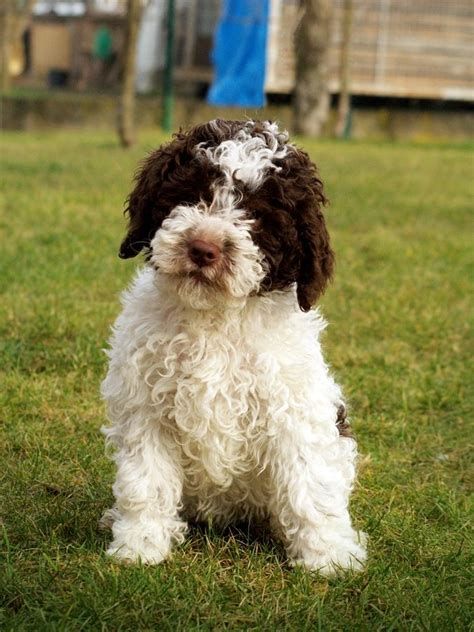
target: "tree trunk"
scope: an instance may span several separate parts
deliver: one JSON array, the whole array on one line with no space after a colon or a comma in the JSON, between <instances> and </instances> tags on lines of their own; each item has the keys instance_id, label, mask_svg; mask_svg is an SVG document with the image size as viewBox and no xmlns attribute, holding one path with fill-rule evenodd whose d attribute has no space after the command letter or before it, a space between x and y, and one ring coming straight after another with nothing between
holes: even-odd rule
<instances>
[{"instance_id":1,"label":"tree trunk","mask_svg":"<svg viewBox=\"0 0 474 632\"><path fill-rule=\"evenodd\" d=\"M350 132L350 44L352 27L353 9L353 0L344 0L344 9L342 31L342 39L340 53L340 81L338 105L337 120L336 122L335 133L338 138L346 138Z\"/></svg>"},{"instance_id":2,"label":"tree trunk","mask_svg":"<svg viewBox=\"0 0 474 632\"><path fill-rule=\"evenodd\" d=\"M295 33L296 55L296 82L294 98L294 126L297 133L312 136L319 136L328 117L330 104L330 95L328 87L328 58L332 12L332 0L304 0L305 11Z\"/></svg>"},{"instance_id":3,"label":"tree trunk","mask_svg":"<svg viewBox=\"0 0 474 632\"><path fill-rule=\"evenodd\" d=\"M127 0L126 34L122 68L122 86L119 106L118 125L118 131L120 142L123 147L131 147L136 141L135 118L135 92L136 70L136 59L139 27L142 11L140 0Z\"/></svg>"},{"instance_id":4,"label":"tree trunk","mask_svg":"<svg viewBox=\"0 0 474 632\"><path fill-rule=\"evenodd\" d=\"M12 56L16 46L20 46L20 39L26 27L31 16L35 0L27 0L23 4L16 0L0 0L0 92L7 92L11 86L10 68Z\"/></svg>"},{"instance_id":5,"label":"tree trunk","mask_svg":"<svg viewBox=\"0 0 474 632\"><path fill-rule=\"evenodd\" d=\"M10 39L10 13L9 2L5 1L0 3L0 92L4 92L8 91L10 84L9 66L10 64L10 47L9 43Z\"/></svg>"}]
</instances>

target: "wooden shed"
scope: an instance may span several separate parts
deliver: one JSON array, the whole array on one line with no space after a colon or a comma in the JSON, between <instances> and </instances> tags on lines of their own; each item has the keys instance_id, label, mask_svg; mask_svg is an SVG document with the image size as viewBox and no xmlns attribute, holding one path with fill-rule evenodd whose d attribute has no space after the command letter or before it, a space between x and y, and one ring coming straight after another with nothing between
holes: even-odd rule
<instances>
[{"instance_id":1,"label":"wooden shed","mask_svg":"<svg viewBox=\"0 0 474 632\"><path fill-rule=\"evenodd\" d=\"M353 8L350 59L351 93L359 95L421 98L474 101L474 1L467 0L353 0ZM300 0L271 0L266 92L290 93L294 85L294 52L292 41L297 22L301 17ZM339 64L342 30L344 0L334 0L334 11L330 60L330 90L336 93L339 89Z\"/></svg>"}]
</instances>

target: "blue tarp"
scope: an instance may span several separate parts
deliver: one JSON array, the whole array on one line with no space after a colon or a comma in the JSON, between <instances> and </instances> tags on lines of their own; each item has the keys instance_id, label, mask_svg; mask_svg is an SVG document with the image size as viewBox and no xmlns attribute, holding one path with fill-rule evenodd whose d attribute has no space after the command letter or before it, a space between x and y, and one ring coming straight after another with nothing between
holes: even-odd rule
<instances>
[{"instance_id":1,"label":"blue tarp","mask_svg":"<svg viewBox=\"0 0 474 632\"><path fill-rule=\"evenodd\" d=\"M259 107L265 105L265 95L264 91L269 4L269 0L223 0L222 14L216 30L212 58L214 69L214 80L207 97L209 103L224 106Z\"/></svg>"}]
</instances>

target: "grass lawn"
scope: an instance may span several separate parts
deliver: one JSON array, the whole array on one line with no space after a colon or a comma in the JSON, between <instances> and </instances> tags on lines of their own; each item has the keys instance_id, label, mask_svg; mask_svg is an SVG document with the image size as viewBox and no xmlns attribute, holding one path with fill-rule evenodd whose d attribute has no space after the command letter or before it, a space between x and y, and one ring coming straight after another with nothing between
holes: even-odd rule
<instances>
[{"instance_id":1,"label":"grass lawn","mask_svg":"<svg viewBox=\"0 0 474 632\"><path fill-rule=\"evenodd\" d=\"M469 319L469 296L472 289L472 224L473 162L470 147L321 142L304 143L321 169L332 204L327 214L338 258L337 277L321 304L330 325L325 336L326 354L348 397L361 454L360 474L351 509L356 522L371 538L367 572L330 581L288 566L280 547L265 534L240 527L224 533L196 528L170 561L156 568L119 566L103 554L109 534L97 530L100 513L111 504L112 464L106 459L100 429L105 417L97 389L105 370L104 348L110 325L118 312L118 293L131 277L137 261L120 261L116 255L124 227L121 210L137 160L162 139L156 131L142 134L142 145L128 153L117 147L113 136L105 133L4 133L1 141L2 197L0 212L0 319L1 493L0 629L12 630L468 630L472 617L468 572L471 562L468 525L470 392L472 341Z\"/></svg>"}]
</instances>

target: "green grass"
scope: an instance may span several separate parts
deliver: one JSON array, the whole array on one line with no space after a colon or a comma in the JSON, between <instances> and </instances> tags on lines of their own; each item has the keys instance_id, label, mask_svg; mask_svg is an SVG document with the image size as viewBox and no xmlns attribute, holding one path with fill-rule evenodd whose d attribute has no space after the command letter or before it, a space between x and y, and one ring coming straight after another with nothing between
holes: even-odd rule
<instances>
[{"instance_id":1,"label":"green grass","mask_svg":"<svg viewBox=\"0 0 474 632\"><path fill-rule=\"evenodd\" d=\"M100 513L111 504L112 464L106 459L99 429L105 417L97 389L105 370L104 345L119 308L117 298L137 263L120 261L115 257L124 226L121 209L136 162L146 150L162 140L157 132L141 135L147 142L130 153L119 150L112 135L87 133L4 134L2 141L2 186L0 270L1 488L2 559L0 563L1 630L468 630L472 619L468 572L471 564L468 524L470 391L472 343L468 304L472 287L472 154L469 147L320 142L304 143L320 166L332 204L327 214L338 259L336 280L323 299L323 309L330 323L325 339L327 355L348 396L362 457L359 480L351 506L356 523L370 535L370 558L366 573L330 581L287 566L280 547L264 532L239 528L223 533L197 528L169 562L155 568L120 566L103 555L109 535L98 530Z\"/></svg>"}]
</instances>

